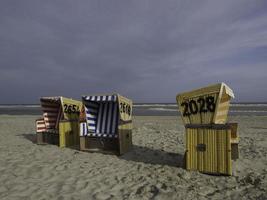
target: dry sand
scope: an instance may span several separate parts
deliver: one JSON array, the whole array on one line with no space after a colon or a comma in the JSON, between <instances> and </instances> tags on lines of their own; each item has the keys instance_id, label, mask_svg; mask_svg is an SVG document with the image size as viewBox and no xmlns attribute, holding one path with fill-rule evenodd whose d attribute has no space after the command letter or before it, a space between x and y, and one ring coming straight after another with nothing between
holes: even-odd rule
<instances>
[{"instance_id":1,"label":"dry sand","mask_svg":"<svg viewBox=\"0 0 267 200\"><path fill-rule=\"evenodd\" d=\"M237 199L267 199L267 116L241 116L231 117L231 121L239 123L240 143L240 158L236 163L235 175L230 177L205 175L198 172L191 172L183 169L184 139L184 128L179 117L134 117L133 142L134 146L132 151L123 156L105 155L98 153L88 153L66 148L62 149L52 145L36 145L34 121L37 116L16 116L0 115L0 199L107 199Z\"/></svg>"}]
</instances>

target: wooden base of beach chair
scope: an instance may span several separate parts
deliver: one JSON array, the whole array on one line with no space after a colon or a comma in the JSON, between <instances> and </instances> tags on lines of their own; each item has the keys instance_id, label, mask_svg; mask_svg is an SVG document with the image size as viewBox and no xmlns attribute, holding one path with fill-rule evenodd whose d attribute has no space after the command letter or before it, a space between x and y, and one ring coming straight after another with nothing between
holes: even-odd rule
<instances>
[{"instance_id":1,"label":"wooden base of beach chair","mask_svg":"<svg viewBox=\"0 0 267 200\"><path fill-rule=\"evenodd\" d=\"M46 132L40 132L42 133L37 133L37 144L48 144L59 145L59 135L58 133Z\"/></svg>"},{"instance_id":2,"label":"wooden base of beach chair","mask_svg":"<svg viewBox=\"0 0 267 200\"><path fill-rule=\"evenodd\" d=\"M61 120L59 123L59 136L60 134L59 141L59 146L62 147L68 147L72 148L79 149L80 144L79 131L79 122L76 120Z\"/></svg>"},{"instance_id":3,"label":"wooden base of beach chair","mask_svg":"<svg viewBox=\"0 0 267 200\"><path fill-rule=\"evenodd\" d=\"M186 169L199 171L203 173L209 174L222 175L232 175L233 171L233 160L238 158L238 145L237 128L237 124L234 123L230 124L212 124L208 125L202 124L192 124L186 125Z\"/></svg>"},{"instance_id":4,"label":"wooden base of beach chair","mask_svg":"<svg viewBox=\"0 0 267 200\"><path fill-rule=\"evenodd\" d=\"M107 154L114 154L119 155L119 142L118 138L105 138L97 137L85 136L81 136L80 139L80 149L81 151L94 152L99 152Z\"/></svg>"},{"instance_id":5,"label":"wooden base of beach chair","mask_svg":"<svg viewBox=\"0 0 267 200\"><path fill-rule=\"evenodd\" d=\"M238 128L238 124L236 123L229 123L231 130L231 154L232 160L237 160L239 157L239 150L238 146L239 142L239 137L237 129Z\"/></svg>"}]
</instances>

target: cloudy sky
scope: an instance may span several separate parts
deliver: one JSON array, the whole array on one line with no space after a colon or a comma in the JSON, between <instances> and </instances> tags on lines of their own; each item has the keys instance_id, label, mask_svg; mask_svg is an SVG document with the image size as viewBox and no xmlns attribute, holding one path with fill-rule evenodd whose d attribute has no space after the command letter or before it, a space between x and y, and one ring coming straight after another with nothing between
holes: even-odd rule
<instances>
[{"instance_id":1,"label":"cloudy sky","mask_svg":"<svg viewBox=\"0 0 267 200\"><path fill-rule=\"evenodd\" d=\"M39 96L53 96L61 95L80 99L81 94L107 93L117 92L130 98L137 102L175 102L176 93L219 82L225 82L234 90L236 97L235 101L267 101L267 0L211 0L207 1L175 0L151 0L113 1L61 0L40 1L34 0L0 0L0 103L38 103Z\"/></svg>"}]
</instances>

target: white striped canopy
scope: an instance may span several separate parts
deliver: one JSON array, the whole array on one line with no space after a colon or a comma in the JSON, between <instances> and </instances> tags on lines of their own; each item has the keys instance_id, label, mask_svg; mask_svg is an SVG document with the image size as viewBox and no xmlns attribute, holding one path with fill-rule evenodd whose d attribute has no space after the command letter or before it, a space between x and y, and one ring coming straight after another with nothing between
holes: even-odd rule
<instances>
[{"instance_id":1,"label":"white striped canopy","mask_svg":"<svg viewBox=\"0 0 267 200\"><path fill-rule=\"evenodd\" d=\"M86 116L86 120L87 124L86 128L83 127L81 135L85 136L108 137L117 137L117 129L119 116L118 109L117 95L103 95L101 96L83 96L83 101L85 108Z\"/></svg>"},{"instance_id":2,"label":"white striped canopy","mask_svg":"<svg viewBox=\"0 0 267 200\"><path fill-rule=\"evenodd\" d=\"M117 95L99 95L97 96L84 96L82 97L84 101L88 101L101 102L105 102L103 101L108 102L106 101L113 102L117 102Z\"/></svg>"}]
</instances>

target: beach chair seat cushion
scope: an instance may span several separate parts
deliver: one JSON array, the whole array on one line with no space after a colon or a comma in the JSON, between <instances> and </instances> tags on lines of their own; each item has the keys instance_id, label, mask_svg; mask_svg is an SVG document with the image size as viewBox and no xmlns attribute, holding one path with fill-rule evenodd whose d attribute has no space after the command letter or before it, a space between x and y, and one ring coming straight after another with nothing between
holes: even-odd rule
<instances>
[{"instance_id":1,"label":"beach chair seat cushion","mask_svg":"<svg viewBox=\"0 0 267 200\"><path fill-rule=\"evenodd\" d=\"M36 132L39 133L46 131L46 128L44 118L40 118L36 120Z\"/></svg>"}]
</instances>

